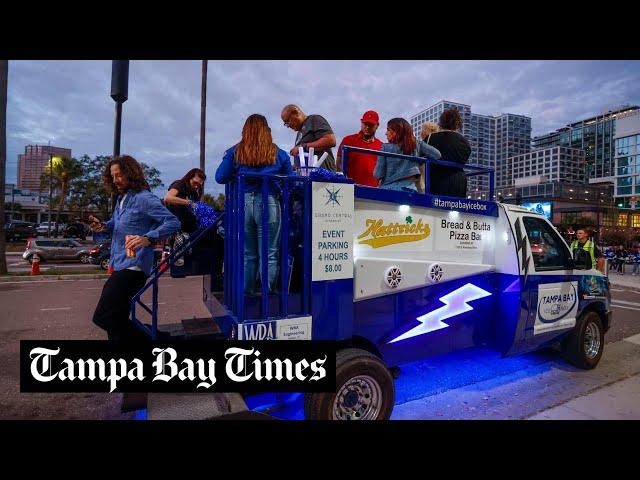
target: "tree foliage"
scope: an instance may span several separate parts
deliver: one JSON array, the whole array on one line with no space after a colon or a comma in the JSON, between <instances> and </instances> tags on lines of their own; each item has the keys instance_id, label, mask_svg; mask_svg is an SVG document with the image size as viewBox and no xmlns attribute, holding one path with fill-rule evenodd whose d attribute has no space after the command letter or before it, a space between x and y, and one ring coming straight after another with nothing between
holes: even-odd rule
<instances>
[{"instance_id":1,"label":"tree foliage","mask_svg":"<svg viewBox=\"0 0 640 480\"><path fill-rule=\"evenodd\" d=\"M219 211L224 210L225 198L224 194L220 193L216 199L211 194L205 193L203 198L203 202L211 206L215 209Z\"/></svg>"}]
</instances>

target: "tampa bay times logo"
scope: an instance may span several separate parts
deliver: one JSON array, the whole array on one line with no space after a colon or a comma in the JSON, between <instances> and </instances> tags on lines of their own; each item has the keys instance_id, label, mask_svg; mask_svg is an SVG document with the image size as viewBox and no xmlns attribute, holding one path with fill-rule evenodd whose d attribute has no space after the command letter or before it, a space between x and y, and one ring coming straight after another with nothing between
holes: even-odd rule
<instances>
[{"instance_id":1,"label":"tampa bay times logo","mask_svg":"<svg viewBox=\"0 0 640 480\"><path fill-rule=\"evenodd\" d=\"M344 196L339 194L341 188L336 189L335 187L331 187L331 189L325 187L326 193L323 194L323 198L327 199L325 205L336 205L341 206L340 199Z\"/></svg>"}]
</instances>

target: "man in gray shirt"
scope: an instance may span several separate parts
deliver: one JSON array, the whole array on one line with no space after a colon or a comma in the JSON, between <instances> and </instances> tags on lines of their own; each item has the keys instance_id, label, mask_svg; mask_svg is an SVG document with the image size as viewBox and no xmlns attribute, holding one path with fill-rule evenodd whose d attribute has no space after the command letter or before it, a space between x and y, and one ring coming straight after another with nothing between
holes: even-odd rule
<instances>
[{"instance_id":1,"label":"man in gray shirt","mask_svg":"<svg viewBox=\"0 0 640 480\"><path fill-rule=\"evenodd\" d=\"M297 105L289 104L282 109L281 117L285 126L297 132L296 140L294 146L289 153L296 158L301 145L307 153L310 148L314 148L314 154L319 158L327 151L327 157L321 166L330 171L336 171L336 163L331 149L336 145L336 138L329 124L325 118L319 115L313 114L307 116Z\"/></svg>"}]
</instances>

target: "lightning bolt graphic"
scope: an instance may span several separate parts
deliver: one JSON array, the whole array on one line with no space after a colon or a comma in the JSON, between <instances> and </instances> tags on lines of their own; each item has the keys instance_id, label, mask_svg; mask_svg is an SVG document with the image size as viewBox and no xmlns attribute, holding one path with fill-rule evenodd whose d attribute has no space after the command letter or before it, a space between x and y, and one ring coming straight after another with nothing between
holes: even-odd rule
<instances>
[{"instance_id":1,"label":"lightning bolt graphic","mask_svg":"<svg viewBox=\"0 0 640 480\"><path fill-rule=\"evenodd\" d=\"M445 305L424 315L420 316L416 318L421 324L406 332L390 341L392 343L448 327L449 325L442 321L469 311L474 309L467 303L491 295L491 293L470 283L468 283L463 286L438 299Z\"/></svg>"}]
</instances>

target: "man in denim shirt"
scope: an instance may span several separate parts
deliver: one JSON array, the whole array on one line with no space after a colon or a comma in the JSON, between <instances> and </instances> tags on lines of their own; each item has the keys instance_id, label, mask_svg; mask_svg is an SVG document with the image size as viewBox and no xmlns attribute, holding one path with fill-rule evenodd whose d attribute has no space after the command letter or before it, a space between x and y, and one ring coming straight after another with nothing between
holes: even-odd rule
<instances>
[{"instance_id":1,"label":"man in denim shirt","mask_svg":"<svg viewBox=\"0 0 640 480\"><path fill-rule=\"evenodd\" d=\"M152 194L141 167L135 159L127 155L116 157L110 161L103 175L107 190L118 194L112 218L104 224L93 218L92 230L97 232L108 231L112 233L111 256L110 263L114 271L105 284L92 321L107 332L109 340L134 340L148 337L129 320L130 303L133 296L144 286L153 266L153 242L169 236L180 229L180 223L176 217L163 206L159 198ZM134 256L127 256L127 249L133 250Z\"/></svg>"}]
</instances>

